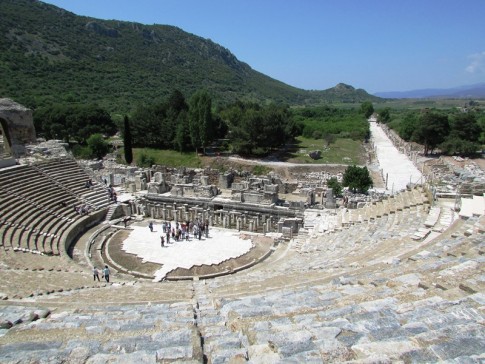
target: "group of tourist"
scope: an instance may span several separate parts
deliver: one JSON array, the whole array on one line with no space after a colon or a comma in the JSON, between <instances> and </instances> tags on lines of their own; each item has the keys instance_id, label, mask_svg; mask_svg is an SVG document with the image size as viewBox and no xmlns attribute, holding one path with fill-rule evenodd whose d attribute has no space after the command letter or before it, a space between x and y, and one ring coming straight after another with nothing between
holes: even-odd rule
<instances>
[{"instance_id":1,"label":"group of tourist","mask_svg":"<svg viewBox=\"0 0 485 364\"><path fill-rule=\"evenodd\" d=\"M105 266L102 270L102 278L104 278L106 282L110 283L109 282L110 271L108 266L106 264ZM99 272L97 268L98 267L93 267L93 276L95 282L97 280L100 281Z\"/></svg>"},{"instance_id":2,"label":"group of tourist","mask_svg":"<svg viewBox=\"0 0 485 364\"><path fill-rule=\"evenodd\" d=\"M93 181L90 178L87 182L86 180L85 187L89 189L90 189L94 187Z\"/></svg>"},{"instance_id":3,"label":"group of tourist","mask_svg":"<svg viewBox=\"0 0 485 364\"><path fill-rule=\"evenodd\" d=\"M85 204L81 205L78 206L74 205L73 204L74 211L80 215L88 215L91 209L91 208L89 205Z\"/></svg>"},{"instance_id":4,"label":"group of tourist","mask_svg":"<svg viewBox=\"0 0 485 364\"><path fill-rule=\"evenodd\" d=\"M189 238L191 231L194 238L201 240L203 234L208 239L209 227L209 223L207 219L205 222L197 220L194 222L187 221L184 223L164 221L162 224L162 230L163 234L160 236L161 242L161 246L163 247L170 243L170 240L177 241L189 241ZM154 227L153 222L149 222L148 227L152 233L154 231Z\"/></svg>"},{"instance_id":5,"label":"group of tourist","mask_svg":"<svg viewBox=\"0 0 485 364\"><path fill-rule=\"evenodd\" d=\"M108 187L108 192L110 201L113 201L115 204L117 201L117 194L112 185L110 184ZM94 188L94 184L92 180L90 179L86 181L84 186L89 189ZM107 184L107 181L108 180L104 179L104 183Z\"/></svg>"}]
</instances>

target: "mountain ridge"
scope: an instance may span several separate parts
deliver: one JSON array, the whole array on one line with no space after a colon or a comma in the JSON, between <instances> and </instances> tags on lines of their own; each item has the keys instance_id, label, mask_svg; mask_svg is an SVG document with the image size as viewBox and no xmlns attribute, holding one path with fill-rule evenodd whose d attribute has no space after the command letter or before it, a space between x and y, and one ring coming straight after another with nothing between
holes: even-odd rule
<instances>
[{"instance_id":1,"label":"mountain ridge","mask_svg":"<svg viewBox=\"0 0 485 364\"><path fill-rule=\"evenodd\" d=\"M170 25L146 25L138 23L114 20L103 20L78 15L52 5L36 0L1 0L0 5L1 20L0 28L0 75L6 82L0 85L0 96L12 98L33 107L59 102L95 102L111 111L128 112L137 104L162 99L175 89L179 89L187 97L200 88L206 89L220 102L231 102L239 99L264 103L273 102L294 105L317 104L331 102L359 102L379 99L360 89L336 87L325 90L303 90L286 84L254 70L247 64L238 60L229 50L214 42Z\"/></svg>"}]
</instances>

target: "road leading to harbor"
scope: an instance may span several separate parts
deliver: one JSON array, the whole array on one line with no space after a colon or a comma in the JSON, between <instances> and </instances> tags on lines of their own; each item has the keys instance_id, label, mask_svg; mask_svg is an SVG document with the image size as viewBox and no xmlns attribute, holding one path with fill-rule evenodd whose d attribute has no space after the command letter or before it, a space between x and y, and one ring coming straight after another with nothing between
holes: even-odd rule
<instances>
[{"instance_id":1,"label":"road leading to harbor","mask_svg":"<svg viewBox=\"0 0 485 364\"><path fill-rule=\"evenodd\" d=\"M400 190L405 189L408 183L421 183L423 182L421 173L414 165L405 154L399 151L394 145L379 125L375 122L370 122L371 140L374 144L375 150L380 167L383 171L383 177L385 181L387 175L387 190L393 193Z\"/></svg>"}]
</instances>

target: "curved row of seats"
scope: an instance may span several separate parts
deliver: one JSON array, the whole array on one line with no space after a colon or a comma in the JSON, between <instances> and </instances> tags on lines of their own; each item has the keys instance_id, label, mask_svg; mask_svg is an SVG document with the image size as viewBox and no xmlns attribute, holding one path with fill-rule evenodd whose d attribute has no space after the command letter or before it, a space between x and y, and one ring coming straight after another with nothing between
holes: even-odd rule
<instances>
[{"instance_id":1,"label":"curved row of seats","mask_svg":"<svg viewBox=\"0 0 485 364\"><path fill-rule=\"evenodd\" d=\"M213 284L231 287L229 291L234 291L234 287L245 287L247 282L271 289L278 289L288 284L291 276L294 281L300 280L304 283L308 279L326 280L335 275L344 274L361 269L370 269L381 264L393 264L400 261L401 257L428 242L424 240L418 242L413 239L414 234L427 218L429 210L426 198L418 197L419 204L409 203L407 208L403 202L398 203L405 208L395 208L391 211L389 207L379 216L363 219L355 219L359 222L342 224L340 228L322 233L316 232L317 226L306 235L299 236L287 247L284 258L272 257L265 263L249 270L244 274L215 279ZM379 210L384 206L396 206L395 201L403 201L402 197L396 196L391 203L382 202L372 207ZM355 209L356 215L361 215L365 209ZM408 191L406 196L414 196L416 192Z\"/></svg>"},{"instance_id":2,"label":"curved row of seats","mask_svg":"<svg viewBox=\"0 0 485 364\"><path fill-rule=\"evenodd\" d=\"M483 273L485 243L483 237L483 222L478 228L476 219L457 221L433 241L418 243L411 249L396 246L393 255L401 258L394 262L366 264L366 254L362 252L363 265L308 268L306 256L284 245L264 264L236 274L204 281L152 283L140 282L112 287L52 293L49 297L38 296L37 303L45 305L52 301L70 303L56 308L56 314L40 323L16 332L16 339L32 343L28 351L8 342L0 348L0 354L42 358L49 353L31 338L40 336L54 340L61 356L68 358L74 345L93 348L87 355L90 361L107 360L172 360L200 362L331 362L479 362L483 359L484 284L480 277ZM365 223L333 233L335 239L350 240ZM369 223L368 234L378 234L387 224L398 225L384 217L382 225ZM398 212L410 225L415 210ZM335 248L343 255L348 254L346 245ZM324 244L328 233L312 244ZM323 256L324 252L316 250L308 255ZM63 332L62 338L55 334L60 328ZM106 344L105 336L110 335L110 345ZM374 246L373 238L365 243Z\"/></svg>"},{"instance_id":3,"label":"curved row of seats","mask_svg":"<svg viewBox=\"0 0 485 364\"><path fill-rule=\"evenodd\" d=\"M426 208L418 209L413 208L397 212L368 223L360 224L332 233L310 238L295 249L288 247L286 254L274 256L262 265L229 277L221 277L195 284L199 320L198 327L204 340L204 352L208 359L245 357L249 360L303 362L354 362L436 362L450 360L475 362L484 358L483 343L485 333L482 326L485 315L483 311L485 284L483 277L485 262L484 218L480 223L475 219L458 220L433 240L417 242L409 238L415 226L427 219Z\"/></svg>"},{"instance_id":4,"label":"curved row of seats","mask_svg":"<svg viewBox=\"0 0 485 364\"><path fill-rule=\"evenodd\" d=\"M431 240L414 241L411 236L429 217L429 207L425 203L402 208L370 219L359 219L331 232L297 237L294 242L280 244L274 254L261 264L235 274L204 281L119 284L120 277L114 274L115 286L105 288L58 292L36 298L37 303L52 306L59 303L55 314L36 325L16 331L16 341L26 340L23 348L0 340L0 355L13 361L17 358L43 358L48 361L49 350L31 338L40 337L58 349L57 354L64 358L75 357L74 347L90 348L85 353L87 361L131 361L240 362L477 362L483 361L485 285L483 277L485 246L483 219L458 220ZM53 285L62 286L57 277L49 275ZM86 280L93 281L86 270Z\"/></svg>"},{"instance_id":5,"label":"curved row of seats","mask_svg":"<svg viewBox=\"0 0 485 364\"><path fill-rule=\"evenodd\" d=\"M84 186L90 176L71 159L61 159L33 165L22 165L0 170L0 231L1 245L5 248L11 248L51 254L61 254L60 245L62 234L81 217L74 207L82 205L89 206L93 209L99 209L108 206L109 202L108 195L104 187L99 184L89 189Z\"/></svg>"}]
</instances>

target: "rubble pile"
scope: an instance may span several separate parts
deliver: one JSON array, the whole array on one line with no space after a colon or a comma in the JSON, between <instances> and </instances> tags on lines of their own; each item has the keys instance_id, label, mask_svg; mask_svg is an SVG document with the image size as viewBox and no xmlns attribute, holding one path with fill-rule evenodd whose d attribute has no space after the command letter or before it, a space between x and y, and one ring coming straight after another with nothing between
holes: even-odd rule
<instances>
[{"instance_id":1,"label":"rubble pile","mask_svg":"<svg viewBox=\"0 0 485 364\"><path fill-rule=\"evenodd\" d=\"M437 197L454 197L458 195L463 196L483 195L485 192L485 174L475 162L471 160L459 158L458 162L465 162L463 167L457 166L440 157L439 162L431 166L430 180Z\"/></svg>"}]
</instances>

